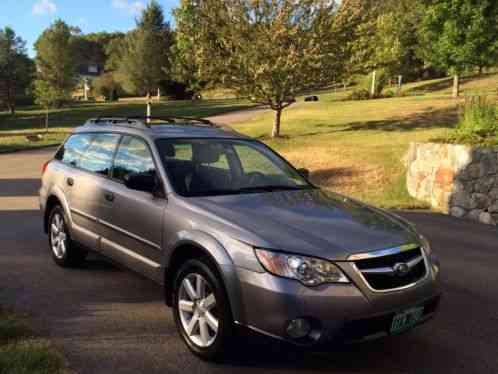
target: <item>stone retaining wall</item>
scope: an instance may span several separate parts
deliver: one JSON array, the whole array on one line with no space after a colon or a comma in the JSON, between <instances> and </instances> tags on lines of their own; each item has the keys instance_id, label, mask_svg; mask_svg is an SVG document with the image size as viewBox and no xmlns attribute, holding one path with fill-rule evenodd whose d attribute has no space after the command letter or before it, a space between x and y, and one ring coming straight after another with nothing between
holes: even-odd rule
<instances>
[{"instance_id":1,"label":"stone retaining wall","mask_svg":"<svg viewBox=\"0 0 498 374\"><path fill-rule=\"evenodd\" d=\"M406 157L407 175L407 186L409 194L418 199L430 203L433 208L457 217L463 217L494 225L498 225L498 148L478 148L461 145L430 143L411 143Z\"/></svg>"}]
</instances>

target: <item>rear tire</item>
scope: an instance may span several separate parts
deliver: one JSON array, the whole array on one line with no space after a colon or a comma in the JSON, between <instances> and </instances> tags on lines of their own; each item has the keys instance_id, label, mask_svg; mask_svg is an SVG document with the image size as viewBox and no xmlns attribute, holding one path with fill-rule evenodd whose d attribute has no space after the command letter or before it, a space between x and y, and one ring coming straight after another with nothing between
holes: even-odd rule
<instances>
[{"instance_id":1,"label":"rear tire","mask_svg":"<svg viewBox=\"0 0 498 374\"><path fill-rule=\"evenodd\" d=\"M81 266L84 262L87 255L87 252L77 247L75 243L72 241L67 223L68 221L64 211L60 205L54 206L50 212L48 224L48 235L49 247L51 251L54 262L61 267L72 267Z\"/></svg>"},{"instance_id":2,"label":"rear tire","mask_svg":"<svg viewBox=\"0 0 498 374\"><path fill-rule=\"evenodd\" d=\"M173 312L175 321L179 334L189 349L196 355L202 359L212 361L221 361L229 351L234 339L234 324L230 306L223 284L214 267L210 262L204 259L193 259L185 262L174 277Z\"/></svg>"}]
</instances>

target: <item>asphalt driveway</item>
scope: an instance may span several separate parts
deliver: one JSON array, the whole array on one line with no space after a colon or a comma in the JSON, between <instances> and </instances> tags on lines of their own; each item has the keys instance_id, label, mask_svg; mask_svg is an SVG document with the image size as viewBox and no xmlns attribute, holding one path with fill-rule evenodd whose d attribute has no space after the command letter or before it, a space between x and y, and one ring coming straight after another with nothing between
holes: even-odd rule
<instances>
[{"instance_id":1,"label":"asphalt driveway","mask_svg":"<svg viewBox=\"0 0 498 374\"><path fill-rule=\"evenodd\" d=\"M36 330L50 337L67 358L71 368L80 373L246 373L250 372L269 373L498 373L498 232L496 228L475 224L441 215L426 213L404 213L431 241L442 262L442 275L445 292L439 315L435 320L403 336L338 349L330 353L313 354L287 349L279 345L261 345L255 341L226 365L215 365L202 362L190 354L178 338L171 314L164 306L160 287L130 272L118 269L97 258L91 258L86 267L75 270L60 269L52 263L42 228L36 200L41 165L54 150L39 150L0 156L0 304L7 304L32 315Z\"/></svg>"}]
</instances>

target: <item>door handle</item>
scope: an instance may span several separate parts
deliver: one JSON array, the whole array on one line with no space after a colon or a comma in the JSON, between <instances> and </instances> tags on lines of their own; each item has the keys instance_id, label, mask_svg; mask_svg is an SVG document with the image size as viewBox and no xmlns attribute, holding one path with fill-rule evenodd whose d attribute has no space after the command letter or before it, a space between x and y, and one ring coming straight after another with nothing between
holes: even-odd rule
<instances>
[{"instance_id":1,"label":"door handle","mask_svg":"<svg viewBox=\"0 0 498 374\"><path fill-rule=\"evenodd\" d=\"M73 186L74 184L74 179L70 177L66 179L67 185L69 186Z\"/></svg>"},{"instance_id":2,"label":"door handle","mask_svg":"<svg viewBox=\"0 0 498 374\"><path fill-rule=\"evenodd\" d=\"M114 200L114 194L111 192L105 192L104 195L105 199L109 202L113 202Z\"/></svg>"}]
</instances>

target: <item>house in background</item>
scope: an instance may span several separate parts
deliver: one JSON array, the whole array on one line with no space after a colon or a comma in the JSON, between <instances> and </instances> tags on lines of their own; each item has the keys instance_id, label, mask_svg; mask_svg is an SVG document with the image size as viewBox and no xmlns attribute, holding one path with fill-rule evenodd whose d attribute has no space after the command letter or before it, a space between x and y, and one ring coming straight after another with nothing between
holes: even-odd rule
<instances>
[{"instance_id":1,"label":"house in background","mask_svg":"<svg viewBox=\"0 0 498 374\"><path fill-rule=\"evenodd\" d=\"M91 82L96 78L100 76L103 72L103 68L96 63L84 63L79 66L79 81L80 83L76 92L74 96L79 99L87 101L89 99L89 95L91 88Z\"/></svg>"}]
</instances>

